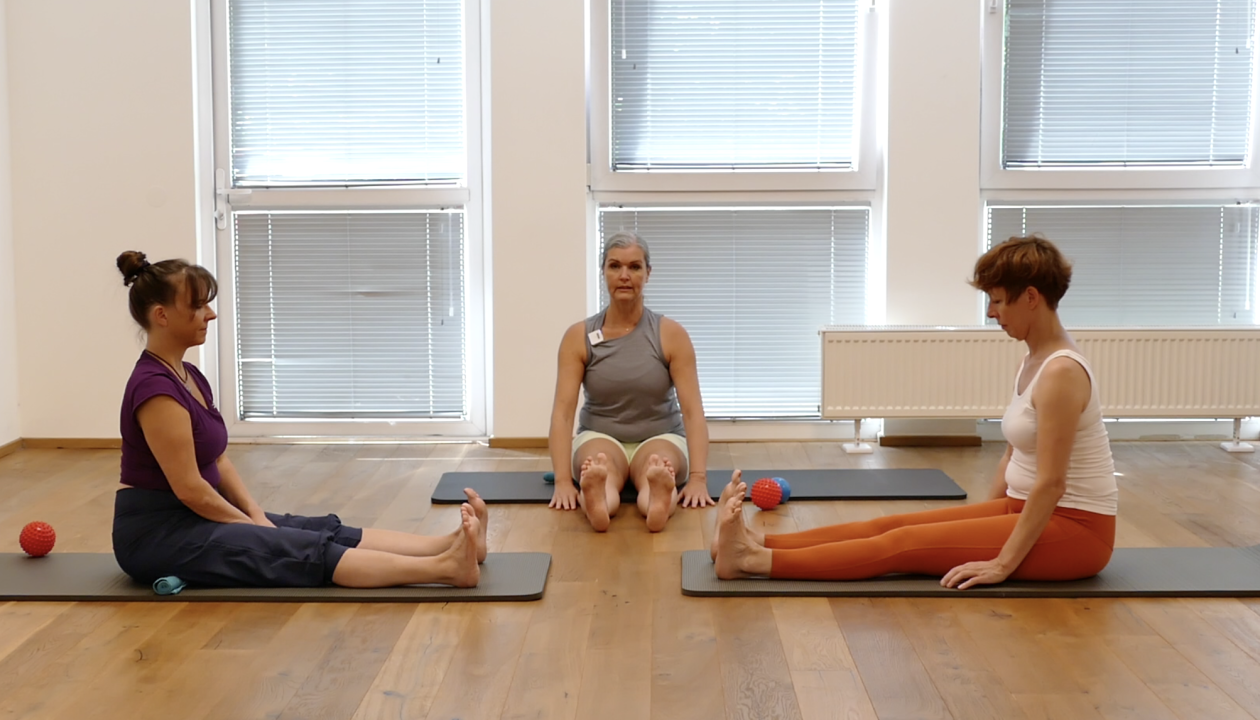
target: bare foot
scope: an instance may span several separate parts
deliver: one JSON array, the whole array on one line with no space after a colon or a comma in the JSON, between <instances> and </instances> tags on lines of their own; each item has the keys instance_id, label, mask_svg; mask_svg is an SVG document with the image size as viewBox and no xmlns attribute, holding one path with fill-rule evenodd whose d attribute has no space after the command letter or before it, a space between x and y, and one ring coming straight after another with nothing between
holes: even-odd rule
<instances>
[{"instance_id":1,"label":"bare foot","mask_svg":"<svg viewBox=\"0 0 1260 720\"><path fill-rule=\"evenodd\" d=\"M732 497L746 497L747 485L741 481L742 471L737 469L733 471L731 481L724 487L716 504L719 514L719 522L715 522L713 540L711 544L711 559L716 559L717 547L721 513Z\"/></svg>"},{"instance_id":2,"label":"bare foot","mask_svg":"<svg viewBox=\"0 0 1260 720\"><path fill-rule=\"evenodd\" d=\"M465 488L464 492L479 522L479 532L477 538L477 557L478 563L484 562L487 554L488 509L484 500L473 490L469 488Z\"/></svg>"},{"instance_id":3,"label":"bare foot","mask_svg":"<svg viewBox=\"0 0 1260 720\"><path fill-rule=\"evenodd\" d=\"M718 530L716 543L715 568L717 576L721 579L735 579L757 575L769 574L768 562L764 568L758 567L757 556L768 551L753 544L748 538L741 507L744 498L740 496L731 498L726 505L719 507Z\"/></svg>"},{"instance_id":4,"label":"bare foot","mask_svg":"<svg viewBox=\"0 0 1260 720\"><path fill-rule=\"evenodd\" d=\"M461 506L461 526L456 532L451 547L437 558L446 572L442 582L461 588L476 587L480 578L480 568L477 558L476 545L480 524L475 512L470 504L466 503Z\"/></svg>"},{"instance_id":5,"label":"bare foot","mask_svg":"<svg viewBox=\"0 0 1260 720\"><path fill-rule=\"evenodd\" d=\"M646 476L649 490L646 524L650 532L658 532L664 529L670 516L674 501L675 479L673 468L658 455L653 455L648 458Z\"/></svg>"},{"instance_id":6,"label":"bare foot","mask_svg":"<svg viewBox=\"0 0 1260 720\"><path fill-rule=\"evenodd\" d=\"M593 528L598 532L605 532L611 523L607 505L607 482L608 478L607 457L603 452L596 455L596 462L584 463L580 481L581 492L583 501L583 508Z\"/></svg>"}]
</instances>

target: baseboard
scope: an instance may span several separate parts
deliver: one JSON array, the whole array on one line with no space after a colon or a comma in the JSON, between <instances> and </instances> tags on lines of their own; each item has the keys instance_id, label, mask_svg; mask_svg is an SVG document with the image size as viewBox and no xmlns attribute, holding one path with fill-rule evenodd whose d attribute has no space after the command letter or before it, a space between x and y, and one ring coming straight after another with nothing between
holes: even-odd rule
<instances>
[{"instance_id":1,"label":"baseboard","mask_svg":"<svg viewBox=\"0 0 1260 720\"><path fill-rule=\"evenodd\" d=\"M982 445L982 438L978 435L882 435L879 440L880 446L895 447L978 447Z\"/></svg>"},{"instance_id":2,"label":"baseboard","mask_svg":"<svg viewBox=\"0 0 1260 720\"><path fill-rule=\"evenodd\" d=\"M488 443L490 448L510 449L526 449L549 448L549 443L548 438L544 437L490 437Z\"/></svg>"},{"instance_id":3,"label":"baseboard","mask_svg":"<svg viewBox=\"0 0 1260 720\"><path fill-rule=\"evenodd\" d=\"M20 445L27 449L119 449L122 445L122 440L118 438L23 438Z\"/></svg>"},{"instance_id":4,"label":"baseboard","mask_svg":"<svg viewBox=\"0 0 1260 720\"><path fill-rule=\"evenodd\" d=\"M20 438L0 446L0 458L4 457L13 453L22 448L23 446L22 440Z\"/></svg>"}]
</instances>

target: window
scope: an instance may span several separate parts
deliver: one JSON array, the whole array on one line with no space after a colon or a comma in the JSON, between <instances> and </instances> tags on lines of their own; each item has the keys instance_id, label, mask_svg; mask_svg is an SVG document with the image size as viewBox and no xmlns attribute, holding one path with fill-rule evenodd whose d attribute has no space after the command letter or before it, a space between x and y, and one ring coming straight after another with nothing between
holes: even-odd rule
<instances>
[{"instance_id":1,"label":"window","mask_svg":"<svg viewBox=\"0 0 1260 720\"><path fill-rule=\"evenodd\" d=\"M1004 0L999 11L986 14L982 185L987 190L1157 190L1246 188L1260 186L1260 176L1252 160L1257 130L1254 120L1256 0L1181 2L1177 0ZM1235 199L1226 192L1218 199Z\"/></svg>"},{"instance_id":2,"label":"window","mask_svg":"<svg viewBox=\"0 0 1260 720\"><path fill-rule=\"evenodd\" d=\"M1161 0L1007 0L1004 74L1003 163L1004 168L1087 166L1242 166L1248 154L1253 64L1253 0L1222 0L1208 3Z\"/></svg>"},{"instance_id":3,"label":"window","mask_svg":"<svg viewBox=\"0 0 1260 720\"><path fill-rule=\"evenodd\" d=\"M1075 265L1071 286L1060 306L1060 316L1068 326L1162 326L1251 325L1257 323L1258 235L1260 216L1255 206L1013 206L991 205L988 209L988 247L1012 237L1038 232L1051 239Z\"/></svg>"},{"instance_id":4,"label":"window","mask_svg":"<svg viewBox=\"0 0 1260 720\"><path fill-rule=\"evenodd\" d=\"M465 176L463 24L462 0L375 0L369 3L346 0L230 0L230 44L232 181L236 187L260 186L410 182L457 182Z\"/></svg>"},{"instance_id":5,"label":"window","mask_svg":"<svg viewBox=\"0 0 1260 720\"><path fill-rule=\"evenodd\" d=\"M1184 2L1176 0L1004 0L999 12L986 15L982 192L987 208L989 246L1012 236L1038 232L1057 244L1075 263L1073 283L1060 309L1065 322L1077 326L1243 325L1256 323L1257 238L1255 196L1260 180L1255 164L1255 0Z\"/></svg>"},{"instance_id":6,"label":"window","mask_svg":"<svg viewBox=\"0 0 1260 720\"><path fill-rule=\"evenodd\" d=\"M686 170L849 169L855 164L858 16L855 0L778 0L773 3L750 0L684 0L669 3L611 0L612 168L617 171Z\"/></svg>"},{"instance_id":7,"label":"window","mask_svg":"<svg viewBox=\"0 0 1260 720\"><path fill-rule=\"evenodd\" d=\"M236 265L235 265L242 418L307 417L461 418L466 411L462 212L381 213L236 213Z\"/></svg>"},{"instance_id":8,"label":"window","mask_svg":"<svg viewBox=\"0 0 1260 720\"><path fill-rule=\"evenodd\" d=\"M598 0L592 3L591 124L592 187L597 191L666 191L875 190L877 185L873 98L876 25L871 7L856 0L783 0L771 3L754 0L643 2L639 0Z\"/></svg>"},{"instance_id":9,"label":"window","mask_svg":"<svg viewBox=\"0 0 1260 720\"><path fill-rule=\"evenodd\" d=\"M820 327L873 321L869 275L872 207L879 201L878 156L874 133L877 17L871 5L857 0L755 0L648 2L633 0L598 0L591 4L591 186L598 206L599 247L603 238L623 228L640 234L652 249L653 273L645 292L648 306L681 322L695 345L706 415L716 418L818 418ZM608 303L601 273L595 273L592 303Z\"/></svg>"},{"instance_id":10,"label":"window","mask_svg":"<svg viewBox=\"0 0 1260 720\"><path fill-rule=\"evenodd\" d=\"M828 324L860 324L866 321L866 271L869 211L866 207L725 208L638 207L600 210L601 241L623 229L639 234L651 249L652 273L644 291L647 306L678 321L687 330L696 349L699 376L706 413L709 417L819 417L821 346L817 330ZM602 306L609 302L602 274L597 274Z\"/></svg>"},{"instance_id":11,"label":"window","mask_svg":"<svg viewBox=\"0 0 1260 720\"><path fill-rule=\"evenodd\" d=\"M484 434L484 377L479 263L478 182L470 156L477 148L475 56L467 46L477 35L476 3L445 0L213 0L215 70L227 80L215 83L216 164L220 170L220 266L234 270L221 307L231 338L221 349L221 364L236 376L224 405L238 421L269 420L268 433L285 432L274 423L328 422L327 432L406 434L393 421L426 421L425 434ZM331 428L337 422L356 422L351 431ZM233 430L249 434L248 421Z\"/></svg>"}]
</instances>

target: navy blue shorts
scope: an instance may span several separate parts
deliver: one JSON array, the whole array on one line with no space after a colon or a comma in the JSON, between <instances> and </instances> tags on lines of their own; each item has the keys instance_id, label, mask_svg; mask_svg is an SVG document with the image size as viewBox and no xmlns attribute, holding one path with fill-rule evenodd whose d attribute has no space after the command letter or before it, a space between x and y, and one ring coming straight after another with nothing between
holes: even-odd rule
<instances>
[{"instance_id":1,"label":"navy blue shorts","mask_svg":"<svg viewBox=\"0 0 1260 720\"><path fill-rule=\"evenodd\" d=\"M276 529L241 523L218 523L202 518L185 505L173 492L130 488L117 491L113 528L114 555L121 569L140 583L149 584L161 577L173 575L196 587L314 587L330 583L335 568L347 549L358 546L363 530L342 525L338 516L310 517L266 513Z\"/></svg>"}]
</instances>

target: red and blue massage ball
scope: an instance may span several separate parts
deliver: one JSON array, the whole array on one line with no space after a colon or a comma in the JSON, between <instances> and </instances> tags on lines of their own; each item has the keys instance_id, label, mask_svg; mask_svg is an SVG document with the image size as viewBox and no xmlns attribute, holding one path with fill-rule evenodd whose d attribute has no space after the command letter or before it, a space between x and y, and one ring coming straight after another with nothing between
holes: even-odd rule
<instances>
[{"instance_id":1,"label":"red and blue massage ball","mask_svg":"<svg viewBox=\"0 0 1260 720\"><path fill-rule=\"evenodd\" d=\"M786 480L779 477L773 478L761 478L754 483L751 492L751 497L755 505L762 510L770 510L782 503L786 503L790 499L791 493L790 486Z\"/></svg>"}]
</instances>

